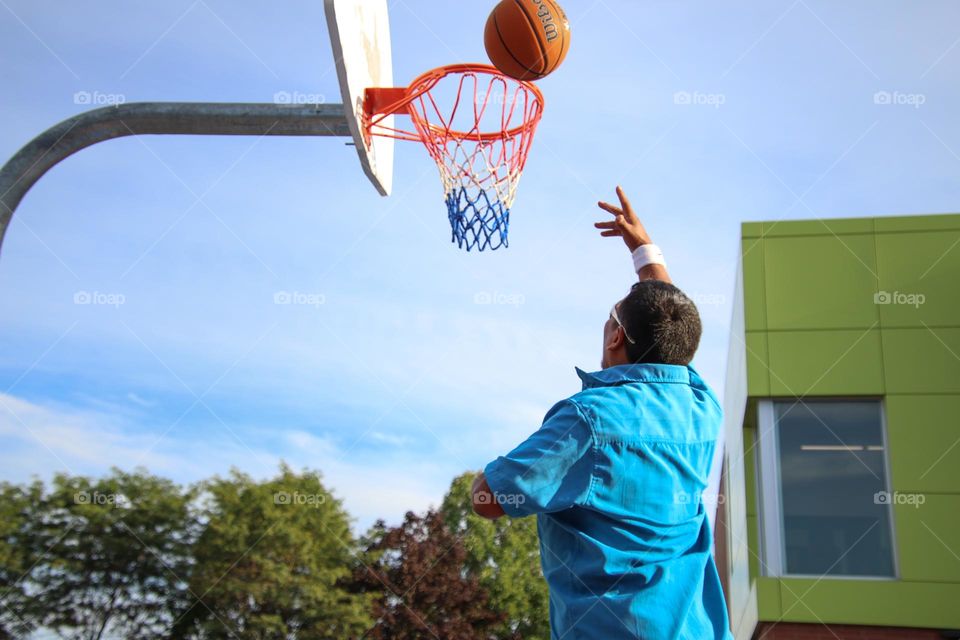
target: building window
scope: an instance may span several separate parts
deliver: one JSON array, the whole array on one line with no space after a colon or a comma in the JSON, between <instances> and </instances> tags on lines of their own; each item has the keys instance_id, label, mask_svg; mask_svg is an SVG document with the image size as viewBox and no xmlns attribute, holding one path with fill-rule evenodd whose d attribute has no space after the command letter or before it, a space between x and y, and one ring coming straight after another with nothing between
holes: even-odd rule
<instances>
[{"instance_id":1,"label":"building window","mask_svg":"<svg viewBox=\"0 0 960 640\"><path fill-rule=\"evenodd\" d=\"M772 575L892 578L896 576L882 404L879 400L769 400L759 402L759 501L764 574Z\"/></svg>"}]
</instances>

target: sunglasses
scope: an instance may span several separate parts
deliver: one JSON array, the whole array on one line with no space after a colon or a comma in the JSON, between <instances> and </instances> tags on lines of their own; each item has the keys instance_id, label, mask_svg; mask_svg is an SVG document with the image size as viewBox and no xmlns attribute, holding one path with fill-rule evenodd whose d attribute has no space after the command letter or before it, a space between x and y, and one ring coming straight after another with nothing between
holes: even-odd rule
<instances>
[{"instance_id":1,"label":"sunglasses","mask_svg":"<svg viewBox=\"0 0 960 640\"><path fill-rule=\"evenodd\" d=\"M610 316L615 322L623 331L626 339L630 344L635 344L635 340L630 337L618 315L617 303L615 303L611 309Z\"/></svg>"}]
</instances>

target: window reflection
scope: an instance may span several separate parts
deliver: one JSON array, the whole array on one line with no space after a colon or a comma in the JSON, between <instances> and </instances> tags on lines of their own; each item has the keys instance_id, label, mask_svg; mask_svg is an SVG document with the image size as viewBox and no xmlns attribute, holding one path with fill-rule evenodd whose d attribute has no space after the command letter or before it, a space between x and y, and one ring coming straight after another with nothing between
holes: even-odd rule
<instances>
[{"instance_id":1,"label":"window reflection","mask_svg":"<svg viewBox=\"0 0 960 640\"><path fill-rule=\"evenodd\" d=\"M786 573L809 575L894 576L894 568L885 464L880 401L777 401L775 407L779 459Z\"/></svg>"}]
</instances>

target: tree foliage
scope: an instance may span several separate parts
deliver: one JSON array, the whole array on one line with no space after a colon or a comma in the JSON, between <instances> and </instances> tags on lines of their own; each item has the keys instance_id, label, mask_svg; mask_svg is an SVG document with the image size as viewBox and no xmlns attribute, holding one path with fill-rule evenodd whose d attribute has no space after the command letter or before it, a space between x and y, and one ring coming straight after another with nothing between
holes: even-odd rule
<instances>
[{"instance_id":1,"label":"tree foliage","mask_svg":"<svg viewBox=\"0 0 960 640\"><path fill-rule=\"evenodd\" d=\"M37 559L37 546L34 541L33 526L40 518L37 509L43 498L43 483L35 482L24 487L0 482L0 640L26 637L35 629L42 610L37 606L37 602L29 596L28 588L30 571Z\"/></svg>"},{"instance_id":2,"label":"tree foliage","mask_svg":"<svg viewBox=\"0 0 960 640\"><path fill-rule=\"evenodd\" d=\"M323 485L318 472L295 473L283 465L277 478L259 483L236 471L228 478L216 478L206 484L205 527L193 551L196 564L189 584L193 600L175 629L178 636L196 638L338 640L360 635L370 624L368 599L362 594L351 593L341 584L350 578L352 561L357 549L344 508Z\"/></svg>"},{"instance_id":3,"label":"tree foliage","mask_svg":"<svg viewBox=\"0 0 960 640\"><path fill-rule=\"evenodd\" d=\"M520 638L527 640L546 640L550 639L548 590L541 569L536 519L532 517L515 519L504 517L492 522L474 514L472 507L472 483L477 474L469 472L455 478L442 504L441 511L449 530L461 539L467 552L465 566L469 575L476 576L490 595L490 607L503 615L504 621L494 630L497 639Z\"/></svg>"},{"instance_id":4,"label":"tree foliage","mask_svg":"<svg viewBox=\"0 0 960 640\"><path fill-rule=\"evenodd\" d=\"M376 594L373 609L375 624L365 637L377 640L419 640L425 638L441 638L445 640L477 640L490 638L489 630L500 621L500 616L489 609L487 592L479 585L478 580L465 572L466 551L461 543L448 529L439 513L431 511L422 517L408 511L402 525L388 529L381 520L375 525L368 536L365 562L357 571L357 582L364 591Z\"/></svg>"},{"instance_id":5,"label":"tree foliage","mask_svg":"<svg viewBox=\"0 0 960 640\"><path fill-rule=\"evenodd\" d=\"M184 602L195 528L191 512L192 492L141 470L129 473L114 469L109 476L96 480L57 474L47 495L36 483L29 490L30 505L22 505L28 520L22 524L21 553L32 564L23 576L24 613L34 624L54 630L61 638L94 639L117 636L132 639L159 637L167 631Z\"/></svg>"},{"instance_id":6,"label":"tree foliage","mask_svg":"<svg viewBox=\"0 0 960 640\"><path fill-rule=\"evenodd\" d=\"M318 473L281 467L276 477L259 482L237 471L187 488L140 470L128 473L116 469L101 479L58 474L47 489L41 481L20 485L0 483L0 640L50 631L65 640L168 637L186 640L315 640L342 639L545 640L549 638L547 589L540 570L536 523L533 518L487 521L473 514L471 503L472 472L455 478L440 510L418 515L408 512L402 524L392 528L379 521L362 540L355 540L344 506L325 488Z\"/></svg>"}]
</instances>

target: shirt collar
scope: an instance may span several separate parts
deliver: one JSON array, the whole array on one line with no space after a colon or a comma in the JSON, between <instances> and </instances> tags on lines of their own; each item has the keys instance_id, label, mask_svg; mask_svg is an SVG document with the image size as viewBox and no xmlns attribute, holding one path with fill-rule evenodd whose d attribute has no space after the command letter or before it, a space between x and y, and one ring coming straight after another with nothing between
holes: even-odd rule
<instances>
[{"instance_id":1,"label":"shirt collar","mask_svg":"<svg viewBox=\"0 0 960 640\"><path fill-rule=\"evenodd\" d=\"M583 384L583 390L599 387L616 386L621 384L638 382L643 383L659 382L691 384L691 370L688 366L657 364L633 364L609 367L596 372L588 373L577 367L576 372Z\"/></svg>"}]
</instances>

